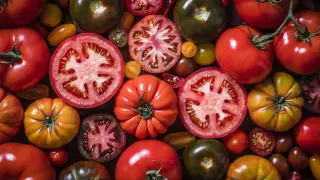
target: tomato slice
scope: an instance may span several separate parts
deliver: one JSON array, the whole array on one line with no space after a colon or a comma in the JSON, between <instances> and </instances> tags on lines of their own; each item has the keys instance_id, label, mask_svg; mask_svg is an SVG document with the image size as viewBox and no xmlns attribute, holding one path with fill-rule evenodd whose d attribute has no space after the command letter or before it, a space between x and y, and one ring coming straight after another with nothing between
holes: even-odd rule
<instances>
[{"instance_id":1,"label":"tomato slice","mask_svg":"<svg viewBox=\"0 0 320 180\"><path fill-rule=\"evenodd\" d=\"M196 136L204 138L220 138L226 136L236 130L243 120L245 116L247 108L247 97L245 89L233 79L219 69L210 67L201 69L191 74L180 88L178 97L179 97L180 118L187 129Z\"/></svg>"},{"instance_id":2,"label":"tomato slice","mask_svg":"<svg viewBox=\"0 0 320 180\"><path fill-rule=\"evenodd\" d=\"M52 57L49 72L52 85L58 96L70 105L81 108L92 108L104 104L113 97L120 87L122 83L124 75L124 64L122 56L119 50L113 43L98 35L91 33L83 33L65 41L57 48Z\"/></svg>"},{"instance_id":3,"label":"tomato slice","mask_svg":"<svg viewBox=\"0 0 320 180\"><path fill-rule=\"evenodd\" d=\"M177 28L173 22L167 18L161 15L151 15L147 16L137 23L131 30L128 37L129 51L132 58L133 59L140 63L142 68L146 71L152 73L161 73L166 71L173 67L179 59L181 54L181 48L182 44L181 39L179 32Z\"/></svg>"},{"instance_id":4,"label":"tomato slice","mask_svg":"<svg viewBox=\"0 0 320 180\"><path fill-rule=\"evenodd\" d=\"M154 14L159 11L162 6L163 2L163 0L125 0L125 6L128 11L137 16L145 16L149 15Z\"/></svg>"},{"instance_id":5,"label":"tomato slice","mask_svg":"<svg viewBox=\"0 0 320 180\"><path fill-rule=\"evenodd\" d=\"M311 112L314 113L320 114L320 72L319 72L309 75L303 76L300 81L300 84L304 94L304 99L305 101L304 106L306 110Z\"/></svg>"},{"instance_id":6,"label":"tomato slice","mask_svg":"<svg viewBox=\"0 0 320 180\"><path fill-rule=\"evenodd\" d=\"M266 130L258 127L258 128L253 129L249 134L248 136L249 142L249 148L256 154L260 156L266 156L268 155L274 150L275 146L275 138L272 132L273 131Z\"/></svg>"},{"instance_id":7,"label":"tomato slice","mask_svg":"<svg viewBox=\"0 0 320 180\"><path fill-rule=\"evenodd\" d=\"M180 88L180 87L183 83L185 79L171 74L163 73L162 74L162 79L168 83L174 88Z\"/></svg>"}]
</instances>

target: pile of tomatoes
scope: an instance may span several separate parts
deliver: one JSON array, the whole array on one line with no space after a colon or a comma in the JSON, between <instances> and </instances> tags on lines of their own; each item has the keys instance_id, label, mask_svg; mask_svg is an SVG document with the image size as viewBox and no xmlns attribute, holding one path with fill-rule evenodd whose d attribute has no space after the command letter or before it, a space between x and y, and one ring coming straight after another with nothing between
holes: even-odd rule
<instances>
[{"instance_id":1,"label":"pile of tomatoes","mask_svg":"<svg viewBox=\"0 0 320 180\"><path fill-rule=\"evenodd\" d=\"M184 179L209 180L217 179L238 180L281 180L320 179L320 88L320 13L315 11L316 1L280 0L173 0L0 0L0 179L65 180L90 179L105 180L180 180Z\"/></svg>"}]
</instances>

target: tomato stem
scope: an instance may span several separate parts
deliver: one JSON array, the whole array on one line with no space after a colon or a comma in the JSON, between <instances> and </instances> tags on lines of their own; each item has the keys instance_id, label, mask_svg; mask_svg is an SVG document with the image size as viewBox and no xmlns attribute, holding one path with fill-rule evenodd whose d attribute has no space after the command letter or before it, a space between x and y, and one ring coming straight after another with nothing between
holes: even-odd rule
<instances>
[{"instance_id":1,"label":"tomato stem","mask_svg":"<svg viewBox=\"0 0 320 180\"><path fill-rule=\"evenodd\" d=\"M40 132L45 129L48 128L49 128L49 129L50 135L53 129L56 133L56 127L55 127L58 123L55 122L55 121L57 117L60 113L57 113L54 117L53 115L55 110L55 106L52 111L50 116L48 116L41 108L40 110L44 116L44 120L35 119L36 121L41 122L45 124L40 130Z\"/></svg>"},{"instance_id":2,"label":"tomato stem","mask_svg":"<svg viewBox=\"0 0 320 180\"><path fill-rule=\"evenodd\" d=\"M13 47L8 51L10 52L4 53L0 52L0 57L9 58L10 58L10 61L0 61L0 64L14 64L16 62L21 60L21 54L20 50L16 48L18 45L22 43L23 42L18 42L13 45Z\"/></svg>"},{"instance_id":3,"label":"tomato stem","mask_svg":"<svg viewBox=\"0 0 320 180\"><path fill-rule=\"evenodd\" d=\"M137 108L139 109L129 108L131 109L137 113L139 113L141 118L144 119L150 119L153 115L153 108L152 104L150 104L146 103L143 99L143 97L145 93L143 93L143 94L139 96L140 105L141 106Z\"/></svg>"},{"instance_id":4,"label":"tomato stem","mask_svg":"<svg viewBox=\"0 0 320 180\"><path fill-rule=\"evenodd\" d=\"M151 170L146 172L146 180L168 180L168 179L160 174L162 168L162 164L159 162L160 164L160 168L157 170ZM154 160L151 161L157 162L159 161Z\"/></svg>"},{"instance_id":5,"label":"tomato stem","mask_svg":"<svg viewBox=\"0 0 320 180\"><path fill-rule=\"evenodd\" d=\"M283 0L268 0L269 3L273 5L275 5L281 2ZM256 2L257 4L263 2L268 1L266 0L256 0Z\"/></svg>"}]
</instances>

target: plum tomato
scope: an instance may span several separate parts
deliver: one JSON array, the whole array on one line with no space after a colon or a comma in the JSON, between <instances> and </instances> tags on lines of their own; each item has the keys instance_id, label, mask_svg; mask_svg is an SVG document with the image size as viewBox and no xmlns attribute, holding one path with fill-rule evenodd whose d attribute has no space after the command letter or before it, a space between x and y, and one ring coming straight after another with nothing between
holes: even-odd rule
<instances>
[{"instance_id":1,"label":"plum tomato","mask_svg":"<svg viewBox=\"0 0 320 180\"><path fill-rule=\"evenodd\" d=\"M121 153L121 152L124 147L126 143L126 134L122 129L117 119L111 115L105 114L96 114L86 118L81 124L80 132L78 135L78 146L79 150L83 157L89 160L93 160L104 163L111 160Z\"/></svg>"},{"instance_id":2,"label":"plum tomato","mask_svg":"<svg viewBox=\"0 0 320 180\"><path fill-rule=\"evenodd\" d=\"M179 60L176 64L173 69L174 73L179 76L187 76L192 73L195 69L195 63L193 59L182 56L181 56Z\"/></svg>"},{"instance_id":3,"label":"plum tomato","mask_svg":"<svg viewBox=\"0 0 320 180\"><path fill-rule=\"evenodd\" d=\"M222 140L228 151L234 154L239 154L244 152L248 146L248 139L247 135L244 131L239 128L232 133L227 136L222 138Z\"/></svg>"},{"instance_id":4,"label":"plum tomato","mask_svg":"<svg viewBox=\"0 0 320 180\"><path fill-rule=\"evenodd\" d=\"M17 92L16 93L17 96L22 99L29 100L36 100L48 97L50 92L48 87L46 85L40 84L38 84L33 87L27 89L23 91Z\"/></svg>"},{"instance_id":5,"label":"plum tomato","mask_svg":"<svg viewBox=\"0 0 320 180\"><path fill-rule=\"evenodd\" d=\"M163 2L163 0L124 0L125 5L126 9L134 15L139 16L145 16L154 14L160 10L162 6Z\"/></svg>"},{"instance_id":6,"label":"plum tomato","mask_svg":"<svg viewBox=\"0 0 320 180\"><path fill-rule=\"evenodd\" d=\"M197 47L194 43L190 41L187 41L183 43L182 46L182 52L183 56L188 57L186 58L190 58L194 56L195 56L195 55L197 52Z\"/></svg>"},{"instance_id":7,"label":"plum tomato","mask_svg":"<svg viewBox=\"0 0 320 180\"><path fill-rule=\"evenodd\" d=\"M270 154L274 149L275 145L275 138L272 132L261 128L255 128L250 132L248 136L249 142L249 148L256 154L260 156L266 156Z\"/></svg>"},{"instance_id":8,"label":"plum tomato","mask_svg":"<svg viewBox=\"0 0 320 180\"><path fill-rule=\"evenodd\" d=\"M70 1L71 0L54 0L55 3L61 8L68 8Z\"/></svg>"},{"instance_id":9,"label":"plum tomato","mask_svg":"<svg viewBox=\"0 0 320 180\"><path fill-rule=\"evenodd\" d=\"M188 76L184 83L180 88L178 98L179 96L179 116L184 125L190 132L199 137L206 138L220 138L226 136L236 130L242 122L245 116L247 108L247 97L246 92L242 85L238 84L237 82L217 68L209 67L211 68L203 68L195 72Z\"/></svg>"},{"instance_id":10,"label":"plum tomato","mask_svg":"<svg viewBox=\"0 0 320 180\"><path fill-rule=\"evenodd\" d=\"M283 132L285 133L281 133L276 136L276 140L275 151L278 153L285 153L292 149L294 143L293 140L292 136L290 132Z\"/></svg>"},{"instance_id":11,"label":"plum tomato","mask_svg":"<svg viewBox=\"0 0 320 180\"><path fill-rule=\"evenodd\" d=\"M90 33L82 33L67 40L60 44L53 54L51 60L49 73L52 86L59 97L61 97L64 101L73 106L83 108L92 108L104 104L114 96L119 89L122 83L124 75L124 64L122 56L119 50L113 43L98 35Z\"/></svg>"},{"instance_id":12,"label":"plum tomato","mask_svg":"<svg viewBox=\"0 0 320 180\"><path fill-rule=\"evenodd\" d=\"M130 30L134 22L134 16L129 12L125 11L121 17L119 27L120 27L128 31Z\"/></svg>"},{"instance_id":13,"label":"plum tomato","mask_svg":"<svg viewBox=\"0 0 320 180\"><path fill-rule=\"evenodd\" d=\"M290 164L295 170L299 171L303 171L308 165L308 157L306 153L299 147L296 147L292 148L288 155L288 159Z\"/></svg>"},{"instance_id":14,"label":"plum tomato","mask_svg":"<svg viewBox=\"0 0 320 180\"><path fill-rule=\"evenodd\" d=\"M51 46L57 46L67 39L72 37L76 35L76 30L77 32L76 26L73 24L63 24L58 26L54 29L54 30L50 32L47 38L48 41Z\"/></svg>"},{"instance_id":15,"label":"plum tomato","mask_svg":"<svg viewBox=\"0 0 320 180\"><path fill-rule=\"evenodd\" d=\"M119 27L117 27L111 31L110 32L108 36L108 39L116 45L116 46L121 48L122 47L126 46L128 42L127 43L128 36L127 31Z\"/></svg>"},{"instance_id":16,"label":"plum tomato","mask_svg":"<svg viewBox=\"0 0 320 180\"><path fill-rule=\"evenodd\" d=\"M51 3L48 3L45 7L40 16L40 21L45 25L49 27L53 27L57 26L60 22L62 18L62 12L59 7L55 4Z\"/></svg>"},{"instance_id":17,"label":"plum tomato","mask_svg":"<svg viewBox=\"0 0 320 180\"><path fill-rule=\"evenodd\" d=\"M135 61L130 61L126 63L124 69L124 71L125 77L133 79L131 78L135 78L139 76L141 72L141 67L139 63Z\"/></svg>"},{"instance_id":18,"label":"plum tomato","mask_svg":"<svg viewBox=\"0 0 320 180\"><path fill-rule=\"evenodd\" d=\"M303 91L304 99L304 108L308 111L314 113L320 114L320 72L319 72L309 75L303 76L300 81L300 85Z\"/></svg>"},{"instance_id":19,"label":"plum tomato","mask_svg":"<svg viewBox=\"0 0 320 180\"><path fill-rule=\"evenodd\" d=\"M58 149L53 149L49 150L48 154L49 158L54 165L57 166L61 166L65 165L68 160L68 152L63 148L56 148Z\"/></svg>"},{"instance_id":20,"label":"plum tomato","mask_svg":"<svg viewBox=\"0 0 320 180\"><path fill-rule=\"evenodd\" d=\"M129 51L132 59L139 62L144 70L151 73L161 73L166 71L172 68L176 63L179 59L181 54L181 38L178 30L173 22L167 18L163 16L159 15L150 15L145 17L136 24L131 30L128 37Z\"/></svg>"},{"instance_id":21,"label":"plum tomato","mask_svg":"<svg viewBox=\"0 0 320 180\"><path fill-rule=\"evenodd\" d=\"M314 155L309 158L309 165L313 175L316 179L320 179L320 155L318 154Z\"/></svg>"},{"instance_id":22,"label":"plum tomato","mask_svg":"<svg viewBox=\"0 0 320 180\"><path fill-rule=\"evenodd\" d=\"M301 174L297 171L291 171L288 175L284 177L284 180L302 180L302 178Z\"/></svg>"},{"instance_id":23,"label":"plum tomato","mask_svg":"<svg viewBox=\"0 0 320 180\"><path fill-rule=\"evenodd\" d=\"M166 81L169 84L174 88L177 89L175 88L180 88L180 87L184 81L185 79L171 74L163 73L162 74L162 80Z\"/></svg>"},{"instance_id":24,"label":"plum tomato","mask_svg":"<svg viewBox=\"0 0 320 180\"><path fill-rule=\"evenodd\" d=\"M215 52L215 48L213 44L211 43L207 43L203 44L199 44L197 47L197 51L194 57L193 57L196 63L200 65L209 65L216 61Z\"/></svg>"},{"instance_id":25,"label":"plum tomato","mask_svg":"<svg viewBox=\"0 0 320 180\"><path fill-rule=\"evenodd\" d=\"M290 170L290 166L288 161L286 157L284 155L280 154L273 154L269 159L269 160L278 170L282 177L283 176L284 176L288 174Z\"/></svg>"},{"instance_id":26,"label":"plum tomato","mask_svg":"<svg viewBox=\"0 0 320 180\"><path fill-rule=\"evenodd\" d=\"M189 132L179 132L175 133L172 133L167 135L163 140L164 142L168 144L176 150L184 149L185 148L196 140L195 136Z\"/></svg>"}]
</instances>

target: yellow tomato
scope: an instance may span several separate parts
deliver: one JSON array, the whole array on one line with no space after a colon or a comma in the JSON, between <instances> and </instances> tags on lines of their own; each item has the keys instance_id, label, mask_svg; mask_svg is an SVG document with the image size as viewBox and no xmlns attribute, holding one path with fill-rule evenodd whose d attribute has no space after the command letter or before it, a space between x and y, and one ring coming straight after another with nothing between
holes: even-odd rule
<instances>
[{"instance_id":1,"label":"yellow tomato","mask_svg":"<svg viewBox=\"0 0 320 180\"><path fill-rule=\"evenodd\" d=\"M40 19L43 24L49 27L53 27L57 26L60 22L62 17L62 13L60 9L57 5L52 3L48 3L42 12L40 16Z\"/></svg>"},{"instance_id":2,"label":"yellow tomato","mask_svg":"<svg viewBox=\"0 0 320 180\"><path fill-rule=\"evenodd\" d=\"M193 58L194 58L195 62L200 65L209 65L215 62L216 61L215 52L215 48L213 44L211 43L206 43L204 44L199 44L197 47L197 51Z\"/></svg>"},{"instance_id":3,"label":"yellow tomato","mask_svg":"<svg viewBox=\"0 0 320 180\"><path fill-rule=\"evenodd\" d=\"M190 58L194 56L195 56L195 55L197 52L197 47L193 42L189 41L185 42L182 45L182 52L183 56Z\"/></svg>"},{"instance_id":4,"label":"yellow tomato","mask_svg":"<svg viewBox=\"0 0 320 180\"><path fill-rule=\"evenodd\" d=\"M318 180L320 180L320 155L315 155L311 157L310 157L309 161L309 165L311 169L313 176Z\"/></svg>"},{"instance_id":5,"label":"yellow tomato","mask_svg":"<svg viewBox=\"0 0 320 180\"><path fill-rule=\"evenodd\" d=\"M132 26L134 21L134 17L131 13L127 12L124 12L121 18L120 23L120 27L127 30L130 30Z\"/></svg>"},{"instance_id":6,"label":"yellow tomato","mask_svg":"<svg viewBox=\"0 0 320 180\"><path fill-rule=\"evenodd\" d=\"M141 72L141 67L139 63L135 61L131 61L127 63L126 62L124 71L125 77L133 79L131 78L135 78L139 76Z\"/></svg>"},{"instance_id":7,"label":"yellow tomato","mask_svg":"<svg viewBox=\"0 0 320 180\"><path fill-rule=\"evenodd\" d=\"M53 46L57 46L65 40L69 38L74 36L76 33L76 26L73 24L63 24L58 26L49 34L47 39L50 45Z\"/></svg>"}]
</instances>

